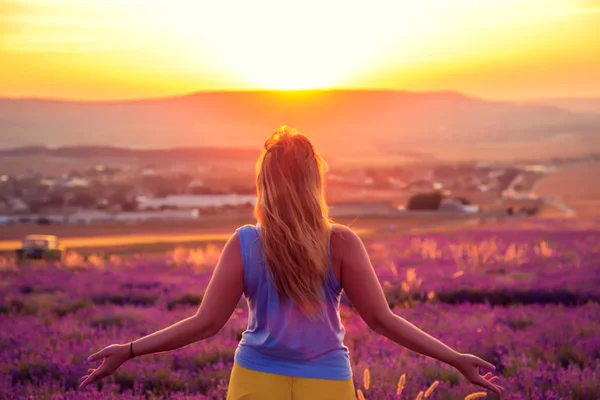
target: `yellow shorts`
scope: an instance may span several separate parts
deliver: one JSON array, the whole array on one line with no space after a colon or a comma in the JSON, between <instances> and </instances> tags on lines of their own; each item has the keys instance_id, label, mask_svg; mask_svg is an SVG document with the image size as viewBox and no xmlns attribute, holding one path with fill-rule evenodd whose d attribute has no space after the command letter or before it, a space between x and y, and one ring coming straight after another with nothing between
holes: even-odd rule
<instances>
[{"instance_id":1,"label":"yellow shorts","mask_svg":"<svg viewBox=\"0 0 600 400\"><path fill-rule=\"evenodd\" d=\"M344 380L315 379L311 378L300 378L251 370L234 363L230 378L227 396L227 400L347 400L357 400L352 379Z\"/></svg>"}]
</instances>

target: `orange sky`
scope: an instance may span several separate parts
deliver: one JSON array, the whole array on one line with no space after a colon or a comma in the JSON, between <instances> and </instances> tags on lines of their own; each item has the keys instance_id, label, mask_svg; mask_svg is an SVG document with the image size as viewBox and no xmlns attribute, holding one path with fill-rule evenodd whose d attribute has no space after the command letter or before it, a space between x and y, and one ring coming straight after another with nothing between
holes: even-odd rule
<instances>
[{"instance_id":1,"label":"orange sky","mask_svg":"<svg viewBox=\"0 0 600 400\"><path fill-rule=\"evenodd\" d=\"M455 90L485 98L512 99L552 97L600 96L600 0L460 0L444 1L422 0L371 0L367 1L307 0L290 2L281 0L230 1L226 0L0 0L0 96L99 99L150 97L208 90L323 88L377 88L411 90Z\"/></svg>"}]
</instances>

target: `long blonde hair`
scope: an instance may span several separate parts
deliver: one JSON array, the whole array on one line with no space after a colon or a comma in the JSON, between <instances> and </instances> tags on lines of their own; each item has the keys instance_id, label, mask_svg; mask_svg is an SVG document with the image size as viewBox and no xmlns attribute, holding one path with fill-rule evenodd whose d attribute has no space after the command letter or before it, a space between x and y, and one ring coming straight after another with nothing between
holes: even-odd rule
<instances>
[{"instance_id":1,"label":"long blonde hair","mask_svg":"<svg viewBox=\"0 0 600 400\"><path fill-rule=\"evenodd\" d=\"M324 175L327 169L326 163L316 151L310 140L293 129L283 126L266 140L263 150L256 164L257 203L254 212L260 227L260 236L263 246L265 259L271 279L279 294L280 298L293 300L306 315L314 315L323 296L323 285L328 276L328 236L331 226L324 191Z\"/></svg>"}]
</instances>

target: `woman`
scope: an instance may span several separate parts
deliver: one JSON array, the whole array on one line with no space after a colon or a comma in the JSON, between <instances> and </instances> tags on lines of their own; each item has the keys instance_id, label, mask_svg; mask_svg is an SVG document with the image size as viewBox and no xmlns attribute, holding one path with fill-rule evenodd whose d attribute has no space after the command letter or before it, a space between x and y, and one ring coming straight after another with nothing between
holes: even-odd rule
<instances>
[{"instance_id":1,"label":"woman","mask_svg":"<svg viewBox=\"0 0 600 400\"><path fill-rule=\"evenodd\" d=\"M81 379L81 388L112 374L128 359L147 354L174 350L217 334L230 317L243 294L247 297L249 312L248 328L244 333L236 351L226 399L333 399L337 400L356 399L348 350L343 344L344 331L339 314L340 295L343 289L356 310L370 328L406 348L444 362L456 368L471 382L500 394L504 389L494 383L498 378L490 373L479 375L478 368L494 369L493 365L473 355L459 353L420 330L391 311L362 242L351 229L330 222L324 194L324 176L326 165L307 137L284 127L268 139L256 167L257 204L255 209L256 225L247 225L237 229L227 242L196 314L167 328L126 344L114 344L90 356L89 362L103 360L100 366Z\"/></svg>"}]
</instances>

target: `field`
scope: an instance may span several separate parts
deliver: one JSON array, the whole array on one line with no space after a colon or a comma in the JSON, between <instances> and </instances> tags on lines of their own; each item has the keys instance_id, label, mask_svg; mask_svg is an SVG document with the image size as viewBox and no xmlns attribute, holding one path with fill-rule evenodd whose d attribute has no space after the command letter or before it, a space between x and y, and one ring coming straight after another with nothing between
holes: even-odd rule
<instances>
[{"instance_id":1,"label":"field","mask_svg":"<svg viewBox=\"0 0 600 400\"><path fill-rule=\"evenodd\" d=\"M224 243L237 226L253 222L251 217L244 215L203 218L198 220L169 222L153 221L126 224L122 223L103 223L72 225L26 225L0 226L0 256L6 257L12 255L15 248L19 248L21 239L27 234L56 234L68 249L74 249L81 253L89 254L100 250L118 254L149 253L161 252L165 250L171 250L180 245L195 246L209 242ZM471 216L451 215L431 215L400 215L396 217L384 216L364 216L336 218L337 222L351 226L365 236L380 236L385 232L409 233L424 229L428 230L447 227L460 227L479 219Z\"/></svg>"},{"instance_id":2,"label":"field","mask_svg":"<svg viewBox=\"0 0 600 400\"><path fill-rule=\"evenodd\" d=\"M582 217L596 218L600 218L600 185L597 178L600 171L600 162L587 162L576 168L568 169L552 174L540 181L535 190L542 196L551 196L555 197L576 210L577 214Z\"/></svg>"},{"instance_id":3,"label":"field","mask_svg":"<svg viewBox=\"0 0 600 400\"><path fill-rule=\"evenodd\" d=\"M459 230L417 231L363 236L373 263L394 311L458 350L479 355L496 365L508 399L566 399L587 400L600 399L600 230L596 227L569 222L534 220L523 230L510 225L466 227ZM0 398L59 398L63 399L98 398L171 398L224 399L235 346L246 324L247 312L244 300L218 336L171 353L143 357L127 363L114 376L80 392L76 384L89 366L85 359L93 351L114 342L126 342L195 313L220 251L220 243L207 243L195 248L177 247L152 254L109 254L84 256L73 251L63 265L32 264L19 269L4 258L0 266ZM451 368L410 352L369 330L344 297L340 312L347 331L345 342L350 350L356 387L369 399L414 399L438 382L427 398L440 400L461 399L478 390ZM496 395L488 394L486 399L498 399ZM403 375L405 384L397 385Z\"/></svg>"}]
</instances>

